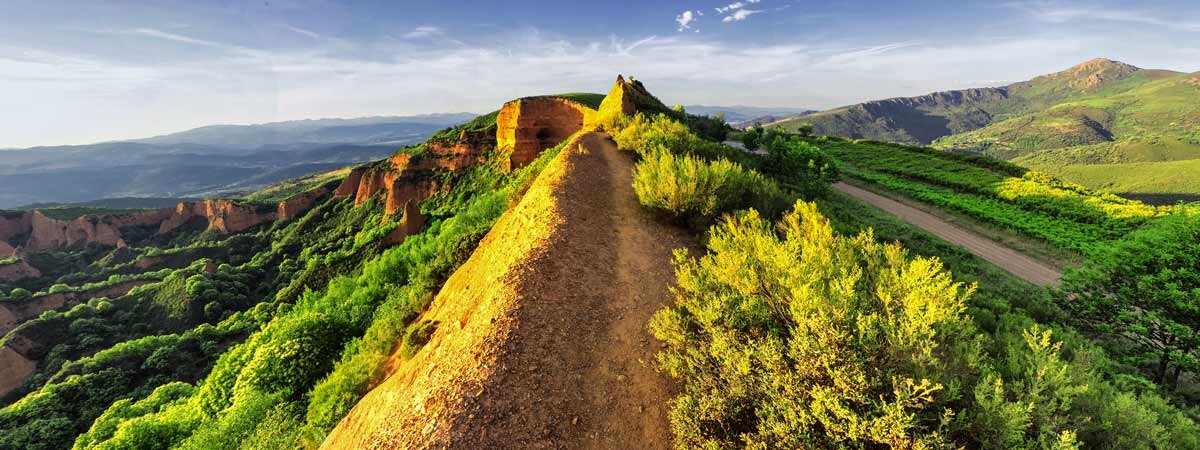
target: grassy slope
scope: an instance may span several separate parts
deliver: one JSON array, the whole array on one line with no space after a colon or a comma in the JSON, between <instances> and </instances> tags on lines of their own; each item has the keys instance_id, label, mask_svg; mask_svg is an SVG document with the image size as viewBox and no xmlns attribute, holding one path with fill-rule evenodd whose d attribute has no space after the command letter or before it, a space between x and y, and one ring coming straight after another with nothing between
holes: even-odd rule
<instances>
[{"instance_id":1,"label":"grassy slope","mask_svg":"<svg viewBox=\"0 0 1200 450\"><path fill-rule=\"evenodd\" d=\"M891 99L844 107L783 120L770 125L792 130L804 123L813 123L818 134L912 144L926 144L939 136L968 132L990 124L1046 109L1064 101L1097 92L1120 92L1133 88L1163 72L1157 71L1137 70L1131 66L1104 60L1093 60L1063 71L1012 84L998 90L988 89L953 91L903 99ZM1096 84L1088 85L1088 77L1094 75L1104 80ZM949 99L960 93L967 99L960 102ZM870 105L871 113L864 115L863 105Z\"/></svg>"},{"instance_id":2,"label":"grassy slope","mask_svg":"<svg viewBox=\"0 0 1200 450\"><path fill-rule=\"evenodd\" d=\"M351 166L330 171L314 173L287 180L247 195L244 200L259 203L273 203L281 201L298 193L303 192L334 180L344 178L349 174Z\"/></svg>"},{"instance_id":3,"label":"grassy slope","mask_svg":"<svg viewBox=\"0 0 1200 450\"><path fill-rule=\"evenodd\" d=\"M1136 85L1131 90L1106 89L1086 97L1065 102L1047 110L999 122L978 130L940 139L934 146L980 151L1076 182L1088 187L1126 193L1175 194L1196 194L1199 190L1194 182L1200 174L1200 82L1195 74L1173 74L1146 70L1122 82L1121 86Z\"/></svg>"}]
</instances>

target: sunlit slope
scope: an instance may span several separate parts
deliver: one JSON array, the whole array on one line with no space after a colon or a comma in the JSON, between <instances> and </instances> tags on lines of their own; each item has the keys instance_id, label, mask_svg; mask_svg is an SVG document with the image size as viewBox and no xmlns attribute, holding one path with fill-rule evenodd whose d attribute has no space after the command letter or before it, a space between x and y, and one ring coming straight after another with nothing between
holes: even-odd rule
<instances>
[{"instance_id":1,"label":"sunlit slope","mask_svg":"<svg viewBox=\"0 0 1200 450\"><path fill-rule=\"evenodd\" d=\"M396 356L395 370L387 380L367 394L328 437L322 449L387 448L411 448L419 442L434 442L445 439L452 420L467 398L479 394L471 390L496 369L492 358L505 333L512 332L506 323L511 320L510 313L517 307L514 286L520 279L522 267L540 252L544 252L562 221L556 193L568 168L572 145L549 163L519 203L500 218L469 259L447 281L421 320L436 324L436 330L424 348L411 359L403 362Z\"/></svg>"},{"instance_id":2,"label":"sunlit slope","mask_svg":"<svg viewBox=\"0 0 1200 450\"><path fill-rule=\"evenodd\" d=\"M912 144L928 144L940 137L972 131L997 122L1050 108L1062 102L1099 92L1119 92L1130 89L1168 72L1142 69L1126 64L1101 58L1088 61L1059 72L1004 86L937 92L921 96L876 100L782 120L769 126L793 130L804 124L812 124L815 134Z\"/></svg>"},{"instance_id":3,"label":"sunlit slope","mask_svg":"<svg viewBox=\"0 0 1200 450\"><path fill-rule=\"evenodd\" d=\"M1200 79L1194 74L1139 74L1134 81L1145 81L1130 90L1102 90L1092 95L1058 104L1050 108L999 122L971 132L945 137L934 143L936 147L972 150L1007 159L1019 158L1017 162L1040 167L1051 167L1069 164L1093 164L1179 160L1200 158Z\"/></svg>"}]
</instances>

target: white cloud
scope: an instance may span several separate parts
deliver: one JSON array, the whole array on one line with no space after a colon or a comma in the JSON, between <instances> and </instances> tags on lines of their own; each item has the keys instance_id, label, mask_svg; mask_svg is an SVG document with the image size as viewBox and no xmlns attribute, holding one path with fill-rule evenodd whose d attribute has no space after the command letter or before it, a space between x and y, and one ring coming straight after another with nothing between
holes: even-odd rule
<instances>
[{"instance_id":1,"label":"white cloud","mask_svg":"<svg viewBox=\"0 0 1200 450\"><path fill-rule=\"evenodd\" d=\"M727 5L723 7L716 7L715 10L720 14L724 14L729 12L735 10L742 8L750 4L755 4L760 2L762 0L746 0L744 1L738 1Z\"/></svg>"},{"instance_id":2,"label":"white cloud","mask_svg":"<svg viewBox=\"0 0 1200 450\"><path fill-rule=\"evenodd\" d=\"M696 21L697 17L696 13L691 10L685 10L676 16L675 20L678 25L678 31L692 30L692 23Z\"/></svg>"},{"instance_id":3,"label":"white cloud","mask_svg":"<svg viewBox=\"0 0 1200 450\"><path fill-rule=\"evenodd\" d=\"M728 5L723 7L716 7L715 9L718 13L723 14L732 10L738 9L744 7L745 3L739 1Z\"/></svg>"},{"instance_id":4,"label":"white cloud","mask_svg":"<svg viewBox=\"0 0 1200 450\"><path fill-rule=\"evenodd\" d=\"M764 12L764 10L738 9L731 14L725 16L722 20L722 22L733 22L745 20L745 19L754 14Z\"/></svg>"},{"instance_id":5,"label":"white cloud","mask_svg":"<svg viewBox=\"0 0 1200 450\"><path fill-rule=\"evenodd\" d=\"M139 28L127 31L127 33L141 35L166 40L204 46L215 47L226 47L226 45L217 42L194 38L178 34L171 33L151 28Z\"/></svg>"},{"instance_id":6,"label":"white cloud","mask_svg":"<svg viewBox=\"0 0 1200 450\"><path fill-rule=\"evenodd\" d=\"M293 32L309 37L313 39L320 39L321 35L315 32L305 29L293 26L287 25L286 24L285 28Z\"/></svg>"},{"instance_id":7,"label":"white cloud","mask_svg":"<svg viewBox=\"0 0 1200 450\"><path fill-rule=\"evenodd\" d=\"M1190 20L1184 17L1163 17L1149 11L1126 9L1118 9L1057 2L1050 3L1021 1L1007 3L1006 6L1023 10L1036 20L1056 24L1096 21L1111 22L1119 22L1154 26L1183 31L1200 32L1200 20Z\"/></svg>"},{"instance_id":8,"label":"white cloud","mask_svg":"<svg viewBox=\"0 0 1200 450\"><path fill-rule=\"evenodd\" d=\"M425 38L433 36L442 35L443 31L439 28L434 26L418 26L411 31L403 35L404 38L409 39L416 39Z\"/></svg>"}]
</instances>

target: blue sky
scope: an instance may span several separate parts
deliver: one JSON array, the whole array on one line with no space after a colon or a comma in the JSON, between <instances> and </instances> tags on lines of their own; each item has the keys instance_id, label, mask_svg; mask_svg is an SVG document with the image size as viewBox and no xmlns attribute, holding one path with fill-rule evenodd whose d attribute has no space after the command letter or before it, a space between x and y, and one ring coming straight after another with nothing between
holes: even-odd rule
<instances>
[{"instance_id":1,"label":"blue sky","mask_svg":"<svg viewBox=\"0 0 1200 450\"><path fill-rule=\"evenodd\" d=\"M0 0L0 147L83 143L148 136L216 123L249 123L310 118L495 110L504 100L526 95L574 91L604 92L618 72L635 75L667 103L806 107L820 109L866 100L966 87L999 85L1062 69L1094 57L1108 57L1143 67L1200 71L1200 6L1194 2L948 1L630 1L608 2L534 1L485 2L276 0L183 2L53 1Z\"/></svg>"}]
</instances>

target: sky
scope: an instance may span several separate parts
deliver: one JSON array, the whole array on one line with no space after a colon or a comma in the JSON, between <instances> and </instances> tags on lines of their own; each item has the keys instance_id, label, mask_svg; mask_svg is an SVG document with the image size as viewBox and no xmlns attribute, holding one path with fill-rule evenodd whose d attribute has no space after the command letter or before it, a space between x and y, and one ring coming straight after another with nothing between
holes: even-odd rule
<instances>
[{"instance_id":1,"label":"sky","mask_svg":"<svg viewBox=\"0 0 1200 450\"><path fill-rule=\"evenodd\" d=\"M1144 67L1192 72L1200 70L1200 4L1192 0L1153 2L1001 1L812 1L808 0L674 1L375 1L268 0L248 1L50 1L0 0L0 148L87 143L151 136L212 124L238 124L314 118L492 111L508 100L522 96L567 92L606 92L617 73L633 75L668 104L742 105L822 109L869 100L969 87L1001 85L1060 70L1100 56Z\"/></svg>"}]
</instances>

